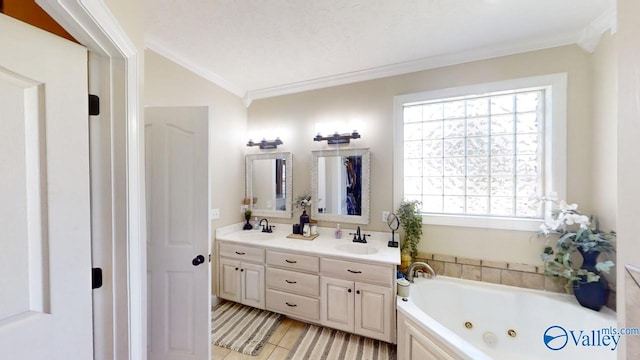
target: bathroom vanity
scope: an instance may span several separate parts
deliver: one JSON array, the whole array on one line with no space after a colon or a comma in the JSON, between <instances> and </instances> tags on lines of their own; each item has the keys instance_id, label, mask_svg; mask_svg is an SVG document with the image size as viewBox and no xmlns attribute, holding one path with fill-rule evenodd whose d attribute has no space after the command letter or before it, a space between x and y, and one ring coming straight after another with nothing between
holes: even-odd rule
<instances>
[{"instance_id":1,"label":"bathroom vanity","mask_svg":"<svg viewBox=\"0 0 640 360\"><path fill-rule=\"evenodd\" d=\"M291 224L277 224L273 233L263 233L259 231L241 231L241 225L230 226L216 230L216 249L218 269L218 293L221 298L280 313L303 321L337 329L392 343L396 343L395 279L396 267L400 262L399 249L386 247L391 233L372 233L365 244L353 243L348 230L344 230L344 236L340 239L334 239L333 229L319 228L319 236L313 240L287 238Z\"/></svg>"}]
</instances>

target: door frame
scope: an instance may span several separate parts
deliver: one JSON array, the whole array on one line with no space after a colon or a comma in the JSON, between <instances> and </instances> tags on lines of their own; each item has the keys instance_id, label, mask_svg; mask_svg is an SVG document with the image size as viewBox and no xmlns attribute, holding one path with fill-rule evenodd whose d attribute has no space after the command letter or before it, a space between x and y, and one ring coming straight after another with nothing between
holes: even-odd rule
<instances>
[{"instance_id":1,"label":"door frame","mask_svg":"<svg viewBox=\"0 0 640 360\"><path fill-rule=\"evenodd\" d=\"M110 78L101 85L102 93L109 94L107 103L102 102L101 107L110 109L107 113L112 124L124 121L124 126L114 128L111 141L112 165L106 170L111 177L111 220L109 224L102 224L115 230L103 246L110 246L114 251L127 255L123 257L114 256L112 260L112 271L104 276L113 279L113 287L107 295L112 304L113 314L110 325L113 333L113 342L107 350L114 359L146 360L146 349L146 226L144 172L144 134L140 96L140 56L138 50L103 1L87 0L34 0L41 7L92 53L102 59ZM96 185L92 178L90 186ZM126 335L121 334L126 328Z\"/></svg>"}]
</instances>

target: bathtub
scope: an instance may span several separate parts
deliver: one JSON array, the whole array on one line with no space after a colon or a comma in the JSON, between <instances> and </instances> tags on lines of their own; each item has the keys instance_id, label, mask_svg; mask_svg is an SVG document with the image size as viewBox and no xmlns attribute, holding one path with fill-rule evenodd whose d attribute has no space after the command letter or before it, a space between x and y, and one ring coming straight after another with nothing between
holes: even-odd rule
<instances>
[{"instance_id":1,"label":"bathtub","mask_svg":"<svg viewBox=\"0 0 640 360\"><path fill-rule=\"evenodd\" d=\"M620 336L612 335L616 329L616 313L605 307L599 312L580 307L574 296L439 276L434 279L415 278L415 283L410 286L410 297L397 299L397 309L398 359L406 360L429 359L524 359L578 359L582 360L597 359L616 359Z\"/></svg>"}]
</instances>

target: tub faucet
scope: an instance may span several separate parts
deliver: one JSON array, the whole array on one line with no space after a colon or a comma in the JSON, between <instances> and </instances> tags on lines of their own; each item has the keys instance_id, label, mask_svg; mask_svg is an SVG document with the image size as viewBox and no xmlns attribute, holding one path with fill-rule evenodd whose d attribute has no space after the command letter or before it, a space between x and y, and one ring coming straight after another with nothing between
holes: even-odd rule
<instances>
[{"instance_id":1,"label":"tub faucet","mask_svg":"<svg viewBox=\"0 0 640 360\"><path fill-rule=\"evenodd\" d=\"M361 231L360 226L358 226L356 232L357 233L350 233L348 234L353 235L353 242L363 243L367 243L366 238L368 236L372 236L369 234L361 234Z\"/></svg>"},{"instance_id":2,"label":"tub faucet","mask_svg":"<svg viewBox=\"0 0 640 360\"><path fill-rule=\"evenodd\" d=\"M424 262L414 262L412 263L411 263L407 271L407 280L412 283L413 283L413 279L416 275L417 270L414 271L415 268L422 268L426 269L429 273L429 278L433 278L436 277L436 273L434 270L431 266Z\"/></svg>"},{"instance_id":3,"label":"tub faucet","mask_svg":"<svg viewBox=\"0 0 640 360\"><path fill-rule=\"evenodd\" d=\"M259 225L260 226L262 226L262 232L268 233L272 233L272 228L275 226L270 226L268 222L268 219L264 218L260 220ZM267 223L265 224L267 225L263 225L263 222Z\"/></svg>"}]
</instances>

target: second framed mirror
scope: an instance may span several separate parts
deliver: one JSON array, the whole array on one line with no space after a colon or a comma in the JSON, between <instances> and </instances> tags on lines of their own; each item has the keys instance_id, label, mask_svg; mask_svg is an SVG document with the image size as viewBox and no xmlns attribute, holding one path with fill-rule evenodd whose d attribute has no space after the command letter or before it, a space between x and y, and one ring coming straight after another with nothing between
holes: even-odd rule
<instances>
[{"instance_id":1,"label":"second framed mirror","mask_svg":"<svg viewBox=\"0 0 640 360\"><path fill-rule=\"evenodd\" d=\"M313 151L312 184L312 195L313 199L312 218L319 220L339 222L344 223L369 224L370 160L370 153L368 147L360 149L348 149Z\"/></svg>"}]
</instances>

